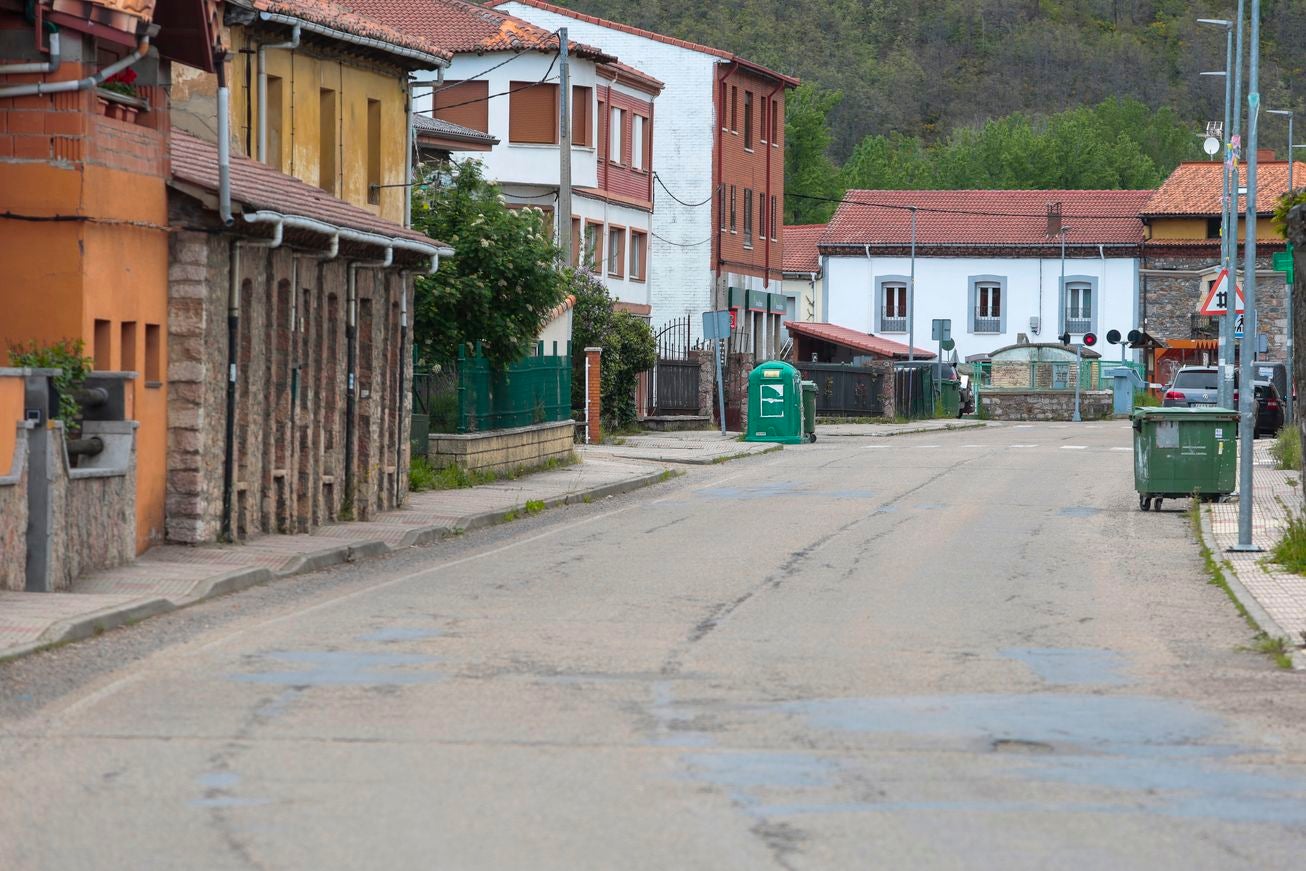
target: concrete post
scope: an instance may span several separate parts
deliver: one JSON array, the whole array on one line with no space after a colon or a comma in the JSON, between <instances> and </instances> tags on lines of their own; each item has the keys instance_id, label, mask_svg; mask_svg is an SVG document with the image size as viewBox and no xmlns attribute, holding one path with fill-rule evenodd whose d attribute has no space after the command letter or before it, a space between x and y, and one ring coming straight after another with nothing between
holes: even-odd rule
<instances>
[{"instance_id":1,"label":"concrete post","mask_svg":"<svg viewBox=\"0 0 1306 871\"><path fill-rule=\"evenodd\" d=\"M601 367L600 362L602 347L586 347L584 351L585 355L586 399L585 403L586 432L586 443L598 443L602 440L600 424L601 404Z\"/></svg>"}]
</instances>

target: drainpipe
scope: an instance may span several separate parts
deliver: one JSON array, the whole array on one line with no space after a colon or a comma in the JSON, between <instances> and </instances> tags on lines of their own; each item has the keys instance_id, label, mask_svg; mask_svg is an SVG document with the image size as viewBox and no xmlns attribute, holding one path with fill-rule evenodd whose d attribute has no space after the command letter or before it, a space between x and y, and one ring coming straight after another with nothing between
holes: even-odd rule
<instances>
[{"instance_id":1,"label":"drainpipe","mask_svg":"<svg viewBox=\"0 0 1306 871\"><path fill-rule=\"evenodd\" d=\"M219 188L219 214L224 226L230 227L233 223L231 200L230 165L230 147L229 88L226 77L226 63L225 54L221 55L215 52L215 65L218 79L217 100L217 145Z\"/></svg>"},{"instance_id":2,"label":"drainpipe","mask_svg":"<svg viewBox=\"0 0 1306 871\"><path fill-rule=\"evenodd\" d=\"M55 72L61 66L60 36L58 30L54 29L49 34L49 61L43 62L20 63L8 65L0 65L0 75L23 74L49 74ZM46 25L53 28L53 25Z\"/></svg>"},{"instance_id":3,"label":"drainpipe","mask_svg":"<svg viewBox=\"0 0 1306 871\"><path fill-rule=\"evenodd\" d=\"M267 90L266 49L297 49L300 41L301 25L297 23L292 26L292 33L289 41L272 44L259 44L257 51L257 99L258 103L257 126L257 160L266 163L267 143L267 115L266 110Z\"/></svg>"},{"instance_id":4,"label":"drainpipe","mask_svg":"<svg viewBox=\"0 0 1306 871\"><path fill-rule=\"evenodd\" d=\"M761 131L767 134L765 168L766 174L765 201L762 206L769 218L770 214L769 210L771 191L771 156L773 148L769 131ZM770 235L764 239L764 270L763 283L764 287L769 287L770 267ZM771 103L775 95L784 85L776 86L766 98L765 111L762 116L769 119L771 113ZM766 223L770 228L772 234L776 239L780 239L781 235L776 228L770 226L771 222L769 219ZM779 131L781 127L777 121L775 130ZM775 219L779 219L778 208ZM758 137L759 143L762 137Z\"/></svg>"},{"instance_id":5,"label":"drainpipe","mask_svg":"<svg viewBox=\"0 0 1306 871\"><path fill-rule=\"evenodd\" d=\"M352 261L347 268L347 311L346 334L347 358L346 422L344 444L344 491L341 508L341 516L351 518L355 502L354 444L356 424L357 405L357 270L361 267L372 267L387 268L393 261L394 247L387 246L384 259L377 261Z\"/></svg>"},{"instance_id":6,"label":"drainpipe","mask_svg":"<svg viewBox=\"0 0 1306 871\"><path fill-rule=\"evenodd\" d=\"M407 283L410 274L405 270L400 272L400 337L396 416L397 427L395 448L396 454L396 472L393 497L395 507L400 506L400 473L402 469L404 418L404 400L405 370L412 355L407 352L408 334L408 298Z\"/></svg>"},{"instance_id":7,"label":"drainpipe","mask_svg":"<svg viewBox=\"0 0 1306 871\"><path fill-rule=\"evenodd\" d=\"M149 51L151 36L158 31L158 25L152 25L148 34L141 38L135 51L86 78L54 82L41 82L8 86L0 88L0 98L5 98L62 93L85 90L98 86L115 74L131 66L143 58ZM55 43L55 35L51 36L52 50ZM0 69L0 72L12 72L12 69Z\"/></svg>"},{"instance_id":8,"label":"drainpipe","mask_svg":"<svg viewBox=\"0 0 1306 871\"><path fill-rule=\"evenodd\" d=\"M414 125L414 116L416 112L414 105L414 87L431 86L438 89L444 82L444 67L437 67L435 80L408 79L407 84L407 95L408 157L405 180L405 227L411 227L412 193L415 176L414 170L418 161L417 146ZM433 92L431 112L434 117L434 94Z\"/></svg>"},{"instance_id":9,"label":"drainpipe","mask_svg":"<svg viewBox=\"0 0 1306 871\"><path fill-rule=\"evenodd\" d=\"M732 69L737 68L737 62L733 61L728 65L720 65L726 69L719 74L715 82L716 93L713 97L720 100L719 108L720 116L717 120L715 157L716 193L720 210L713 231L713 237L716 241L714 247L716 255L714 266L716 278L720 280L724 255L721 229L726 207L723 173L723 148L724 144L723 129L727 119L727 108L721 96L721 86Z\"/></svg>"}]
</instances>

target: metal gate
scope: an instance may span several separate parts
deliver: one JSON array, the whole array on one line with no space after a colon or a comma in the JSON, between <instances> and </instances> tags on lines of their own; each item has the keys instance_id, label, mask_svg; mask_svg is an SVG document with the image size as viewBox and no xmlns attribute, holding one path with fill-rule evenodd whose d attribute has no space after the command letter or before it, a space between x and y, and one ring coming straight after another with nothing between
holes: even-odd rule
<instances>
[{"instance_id":1,"label":"metal gate","mask_svg":"<svg viewBox=\"0 0 1306 871\"><path fill-rule=\"evenodd\" d=\"M672 319L654 334L657 348L657 361L648 374L649 386L645 415L697 415L699 411L699 372L698 349L691 342L690 317Z\"/></svg>"},{"instance_id":2,"label":"metal gate","mask_svg":"<svg viewBox=\"0 0 1306 871\"><path fill-rule=\"evenodd\" d=\"M817 416L878 417L884 415L882 396L884 373L872 369L844 364L803 363L799 362L797 366L803 378L817 384L816 410Z\"/></svg>"}]
</instances>

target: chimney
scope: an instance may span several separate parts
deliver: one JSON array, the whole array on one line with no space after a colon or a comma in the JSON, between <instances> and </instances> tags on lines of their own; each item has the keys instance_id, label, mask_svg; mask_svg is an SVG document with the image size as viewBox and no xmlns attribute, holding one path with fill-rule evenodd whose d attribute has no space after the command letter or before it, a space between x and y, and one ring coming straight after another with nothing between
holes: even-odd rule
<instances>
[{"instance_id":1,"label":"chimney","mask_svg":"<svg viewBox=\"0 0 1306 871\"><path fill-rule=\"evenodd\" d=\"M1273 149L1265 148L1258 148L1257 153L1257 157L1258 163L1270 162L1276 159L1275 153Z\"/></svg>"}]
</instances>

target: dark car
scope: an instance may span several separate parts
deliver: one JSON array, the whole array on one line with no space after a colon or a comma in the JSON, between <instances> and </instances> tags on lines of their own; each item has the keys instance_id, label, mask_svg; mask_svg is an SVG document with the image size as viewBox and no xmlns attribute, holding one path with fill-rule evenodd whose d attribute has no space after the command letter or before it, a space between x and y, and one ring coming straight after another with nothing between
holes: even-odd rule
<instances>
[{"instance_id":1,"label":"dark car","mask_svg":"<svg viewBox=\"0 0 1306 871\"><path fill-rule=\"evenodd\" d=\"M1268 381L1253 381L1257 408L1254 429L1254 436L1277 434L1284 424L1284 403L1275 385ZM1238 391L1235 389L1234 398L1236 404L1238 400Z\"/></svg>"}]
</instances>

